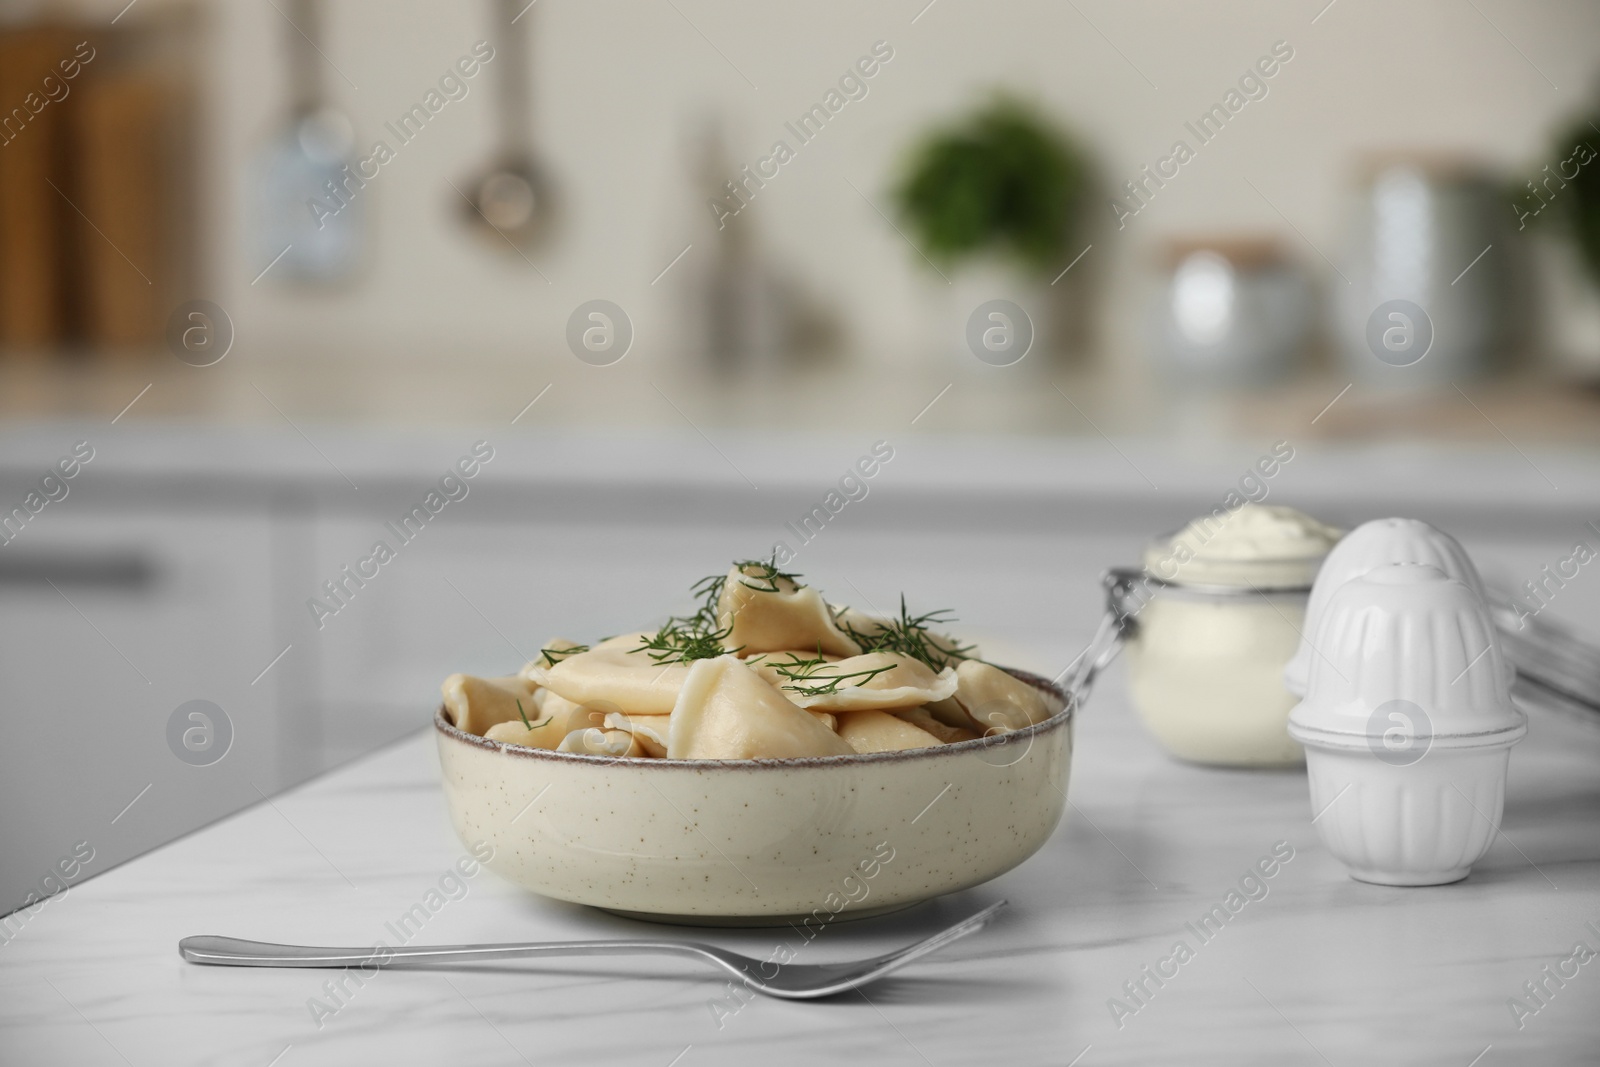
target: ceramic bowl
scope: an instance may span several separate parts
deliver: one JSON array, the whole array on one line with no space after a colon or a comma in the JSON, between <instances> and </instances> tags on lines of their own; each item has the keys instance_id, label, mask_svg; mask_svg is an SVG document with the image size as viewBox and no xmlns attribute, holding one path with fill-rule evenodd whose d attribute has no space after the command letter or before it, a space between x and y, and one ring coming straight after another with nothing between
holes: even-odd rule
<instances>
[{"instance_id":1,"label":"ceramic bowl","mask_svg":"<svg viewBox=\"0 0 1600 1067\"><path fill-rule=\"evenodd\" d=\"M1072 746L1073 707L1061 690L1041 677L1011 672L1049 694L1062 710L1048 720L1017 732L926 749L805 759L736 761L624 759L555 752L493 742L454 728L442 707L434 717L445 795L455 830L466 843L485 841L495 849L488 866L511 881L542 895L654 920L699 925L810 924L885 912L990 880L1021 863L1045 843L1064 812Z\"/></svg>"},{"instance_id":2,"label":"ceramic bowl","mask_svg":"<svg viewBox=\"0 0 1600 1067\"><path fill-rule=\"evenodd\" d=\"M1314 652L1309 642L1334 593L1347 582L1381 566L1393 564L1425 564L1435 566L1449 577L1462 582L1482 598L1484 594L1483 582L1466 551L1453 537L1419 520L1393 517L1368 521L1346 534L1328 555L1317 575L1305 611L1305 622L1296 652L1283 671L1284 686L1297 698L1305 695Z\"/></svg>"}]
</instances>

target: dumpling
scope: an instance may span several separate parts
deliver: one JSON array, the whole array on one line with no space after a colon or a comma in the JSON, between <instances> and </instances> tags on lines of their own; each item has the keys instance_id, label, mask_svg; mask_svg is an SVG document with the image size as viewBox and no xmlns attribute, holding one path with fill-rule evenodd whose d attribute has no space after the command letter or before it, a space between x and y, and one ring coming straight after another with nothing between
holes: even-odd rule
<instances>
[{"instance_id":1,"label":"dumpling","mask_svg":"<svg viewBox=\"0 0 1600 1067\"><path fill-rule=\"evenodd\" d=\"M893 751L938 746L943 743L938 737L900 718L882 711L868 710L840 716L839 737L858 753Z\"/></svg>"},{"instance_id":2,"label":"dumpling","mask_svg":"<svg viewBox=\"0 0 1600 1067\"><path fill-rule=\"evenodd\" d=\"M501 677L485 679L459 673L448 675L440 688L448 719L464 732L481 736L495 724L512 720L520 720L517 701L521 701L524 713L531 713L535 707L533 699L534 684L520 676Z\"/></svg>"},{"instance_id":3,"label":"dumpling","mask_svg":"<svg viewBox=\"0 0 1600 1067\"><path fill-rule=\"evenodd\" d=\"M801 666L816 657L781 658L765 657L753 668L787 698L804 708L841 712L880 708L900 708L948 698L956 692L957 676L953 669L947 668L937 673L918 660L888 652L875 652L818 664ZM798 686L811 690L826 686L834 678L843 680L831 691L807 694L796 690ZM784 674L784 670L804 677L794 678Z\"/></svg>"},{"instance_id":4,"label":"dumpling","mask_svg":"<svg viewBox=\"0 0 1600 1067\"><path fill-rule=\"evenodd\" d=\"M570 650L586 650L588 647L565 638L553 638L541 646L541 655L533 660L525 664L520 673L522 677L532 679L535 671L545 669L564 658L561 654Z\"/></svg>"},{"instance_id":5,"label":"dumpling","mask_svg":"<svg viewBox=\"0 0 1600 1067\"><path fill-rule=\"evenodd\" d=\"M933 716L925 706L894 711L891 714L931 734L944 743L953 743L974 739L979 736L977 732L963 726L953 726L941 721Z\"/></svg>"},{"instance_id":6,"label":"dumpling","mask_svg":"<svg viewBox=\"0 0 1600 1067\"><path fill-rule=\"evenodd\" d=\"M944 700L930 702L923 706L922 710L926 711L933 719L949 727L971 731L976 735L981 734L984 728L974 721L957 699L952 697Z\"/></svg>"},{"instance_id":7,"label":"dumpling","mask_svg":"<svg viewBox=\"0 0 1600 1067\"><path fill-rule=\"evenodd\" d=\"M668 734L667 755L673 759L740 759L812 757L850 754L855 750L819 720L784 697L735 656L729 655L692 663L672 713Z\"/></svg>"},{"instance_id":8,"label":"dumpling","mask_svg":"<svg viewBox=\"0 0 1600 1067\"><path fill-rule=\"evenodd\" d=\"M813 650L796 649L792 650L770 651L753 654L749 654L742 650L736 653L747 665L755 669L766 678L771 671L761 669L776 666L789 666L797 662L819 659L829 663L836 662L846 657L828 654L819 655Z\"/></svg>"},{"instance_id":9,"label":"dumpling","mask_svg":"<svg viewBox=\"0 0 1600 1067\"><path fill-rule=\"evenodd\" d=\"M631 633L609 639L584 652L565 657L553 666L535 666L524 671L533 681L574 702L592 706L612 705L606 710L620 710L629 714L662 715L671 713L689 669L689 664L657 664L645 651L637 651L649 634Z\"/></svg>"},{"instance_id":10,"label":"dumpling","mask_svg":"<svg viewBox=\"0 0 1600 1067\"><path fill-rule=\"evenodd\" d=\"M667 740L669 735L671 716L663 715L643 716L614 712L604 716L604 728L630 731L637 737L646 756L663 759L667 754ZM836 729L836 717L826 712L808 711L810 715L832 732Z\"/></svg>"},{"instance_id":11,"label":"dumpling","mask_svg":"<svg viewBox=\"0 0 1600 1067\"><path fill-rule=\"evenodd\" d=\"M557 751L564 752L615 757L643 756L643 750L635 734L620 730L606 730L590 727L570 732L557 747Z\"/></svg>"},{"instance_id":12,"label":"dumpling","mask_svg":"<svg viewBox=\"0 0 1600 1067\"><path fill-rule=\"evenodd\" d=\"M488 740L503 744L508 744L531 748L554 749L564 735L551 730L550 724L540 725L536 723L533 729L524 726L519 719L493 725L482 735Z\"/></svg>"},{"instance_id":13,"label":"dumpling","mask_svg":"<svg viewBox=\"0 0 1600 1067\"><path fill-rule=\"evenodd\" d=\"M978 660L965 660L956 669L957 687L954 699L984 733L998 733L1021 729L1048 719L1057 710L1043 692L1000 669ZM943 719L938 710L933 709L934 717Z\"/></svg>"},{"instance_id":14,"label":"dumpling","mask_svg":"<svg viewBox=\"0 0 1600 1067\"><path fill-rule=\"evenodd\" d=\"M496 724L483 734L488 740L534 748L555 749L569 733L582 728L601 725L605 714L574 703L546 689L534 690L531 705L524 703L525 714L530 725L525 726L521 717Z\"/></svg>"},{"instance_id":15,"label":"dumpling","mask_svg":"<svg viewBox=\"0 0 1600 1067\"><path fill-rule=\"evenodd\" d=\"M635 735L646 755L659 758L666 755L670 715L629 715L618 711L605 715L603 725L608 730L623 730Z\"/></svg>"},{"instance_id":16,"label":"dumpling","mask_svg":"<svg viewBox=\"0 0 1600 1067\"><path fill-rule=\"evenodd\" d=\"M759 563L733 567L727 575L717 605L717 626L729 630L723 644L747 656L756 653L797 649L842 656L857 656L863 649L836 625L829 607L818 592L779 574L767 579Z\"/></svg>"},{"instance_id":17,"label":"dumpling","mask_svg":"<svg viewBox=\"0 0 1600 1067\"><path fill-rule=\"evenodd\" d=\"M834 605L832 611L837 624L850 635L858 635L865 648L872 648L876 637L895 626L894 621L860 611L850 606ZM976 646L963 646L954 638L923 627L917 627L931 653L930 658L949 660L945 665L952 665L962 659L979 655Z\"/></svg>"}]
</instances>

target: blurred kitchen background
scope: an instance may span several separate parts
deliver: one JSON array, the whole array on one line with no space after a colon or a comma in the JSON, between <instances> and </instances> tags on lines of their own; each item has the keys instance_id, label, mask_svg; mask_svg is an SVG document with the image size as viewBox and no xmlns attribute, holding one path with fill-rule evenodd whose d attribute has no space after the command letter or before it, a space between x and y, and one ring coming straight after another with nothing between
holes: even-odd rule
<instances>
[{"instance_id":1,"label":"blurred kitchen background","mask_svg":"<svg viewBox=\"0 0 1600 1067\"><path fill-rule=\"evenodd\" d=\"M515 391L557 383L546 418L581 425L679 425L683 419L645 383L652 377L743 379L730 392L683 389L683 412L719 423L853 426L893 402L918 406L971 363L960 333L976 292L1026 292L1040 337L1028 359L1093 401L1102 431L1218 434L1303 419L1374 363L1340 303L1386 283L1442 317L1459 305L1477 314L1432 355L1434 393L1395 404L1362 390L1319 419L1317 433L1498 436L1447 384L1457 378L1498 426L1543 437L1592 437L1590 385L1600 373L1600 243L1584 241L1600 211L1600 180L1573 155L1600 109L1600 12L1583 3L1264 4L848 4L617 3L449 4L307 0L220 3L110 2L8 3L5 102L17 106L83 40L96 55L2 152L6 231L1 406L8 417L115 411L154 380L127 418L275 423L279 407L308 419L414 425L472 419ZM927 235L956 213L1014 193L1001 151L974 153L979 171L931 176L921 215L900 194L933 137L976 130L997 95L1014 99L1070 161L1009 219L942 256ZM1093 433L1086 420L1019 366L1015 374L971 377L918 423L924 428ZM532 238L514 243L485 228L468 201L507 154L531 162L538 196ZM593 298L624 308L636 337L624 363L601 375L569 356L564 332L573 309ZM198 298L218 304L233 325L229 358L202 374L171 358L164 336L173 309ZM438 84L480 41L497 50L452 100ZM376 176L351 189L345 210L323 187L344 163ZM432 90L444 104L406 144L400 120ZM842 105L806 143L798 121L831 92ZM517 220L528 186L512 185L497 209ZM1180 139L1195 157L1160 174ZM792 160L756 172L780 140ZM381 140L394 158L361 168ZM754 383L760 374L786 378L781 392ZM306 188L326 205L317 231ZM1011 236L1043 252L1013 258ZM1200 122L1219 103L1227 124Z\"/></svg>"},{"instance_id":2,"label":"blurred kitchen background","mask_svg":"<svg viewBox=\"0 0 1600 1067\"><path fill-rule=\"evenodd\" d=\"M1097 572L1214 503L1279 439L1303 456L1274 491L1340 522L1394 510L1441 522L1512 589L1599 534L1594 452L1600 425L1600 7L1571 0L1172 2L908 0L759 5L722 0L77 0L0 4L0 505L46 496L0 549L0 681L6 690L3 912L82 836L113 863L418 727L446 671L510 672L547 636L606 634L679 606L687 583L731 556L763 554L876 439L896 445L872 498L804 548L796 567L875 599L918 587L1041 670L1083 644L1098 614ZM305 607L481 438L496 450L462 501L319 629ZM169 753L168 719L190 698L226 709L235 748L206 767ZM1600 594L1574 581L1550 612L1592 629ZM93 450L58 501L41 481L82 440Z\"/></svg>"}]
</instances>

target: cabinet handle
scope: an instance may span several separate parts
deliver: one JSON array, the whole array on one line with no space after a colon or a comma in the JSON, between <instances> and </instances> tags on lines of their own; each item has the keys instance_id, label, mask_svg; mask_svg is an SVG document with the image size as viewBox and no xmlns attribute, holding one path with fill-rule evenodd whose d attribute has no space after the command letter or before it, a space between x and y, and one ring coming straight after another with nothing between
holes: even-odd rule
<instances>
[{"instance_id":1,"label":"cabinet handle","mask_svg":"<svg viewBox=\"0 0 1600 1067\"><path fill-rule=\"evenodd\" d=\"M51 583L60 586L136 592L145 591L155 584L159 574L159 568L147 554L135 551L74 552L46 550L14 554L0 549L0 587L46 586Z\"/></svg>"}]
</instances>

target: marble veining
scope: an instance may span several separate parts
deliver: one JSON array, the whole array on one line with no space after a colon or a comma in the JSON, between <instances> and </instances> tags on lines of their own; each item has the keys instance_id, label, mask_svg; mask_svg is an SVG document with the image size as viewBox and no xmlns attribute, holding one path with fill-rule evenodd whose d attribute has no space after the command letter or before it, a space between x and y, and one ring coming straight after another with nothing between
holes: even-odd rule
<instances>
[{"instance_id":1,"label":"marble veining","mask_svg":"<svg viewBox=\"0 0 1600 1067\"><path fill-rule=\"evenodd\" d=\"M877 919L832 923L810 940L794 929L685 931L537 898L476 869L448 823L427 710L414 737L87 881L40 911L0 952L0 1062L268 1067L395 1063L658 1065L761 1064L1292 1064L1588 1062L1600 1034L1600 958L1557 985L1546 978L1583 943L1600 952L1600 729L1536 712L1511 761L1502 833L1463 883L1411 890L1357 883L1319 845L1303 772L1222 771L1179 764L1161 755L1127 710L1116 670L1081 715L1066 819L1037 856L992 883ZM320 944L370 944L406 914L411 944L630 936L694 937L762 957L786 944L800 961L824 961L884 951L1004 896L1013 906L995 926L858 994L813 1004L754 999L715 975L666 960L599 959L380 972L360 984L336 971L199 968L177 958L176 940L195 932ZM1293 851L1270 875L1244 880L1265 858ZM1230 892L1247 901L1229 913Z\"/></svg>"}]
</instances>

